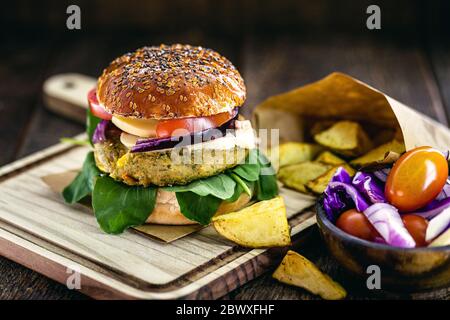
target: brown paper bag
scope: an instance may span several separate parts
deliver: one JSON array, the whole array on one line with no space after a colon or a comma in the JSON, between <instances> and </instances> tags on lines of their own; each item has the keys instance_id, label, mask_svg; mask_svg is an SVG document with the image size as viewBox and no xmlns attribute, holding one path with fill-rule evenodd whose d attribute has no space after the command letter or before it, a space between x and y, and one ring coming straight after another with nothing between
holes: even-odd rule
<instances>
[{"instance_id":1,"label":"brown paper bag","mask_svg":"<svg viewBox=\"0 0 450 320\"><path fill-rule=\"evenodd\" d=\"M319 119L342 119L353 120L399 131L403 137L406 150L419 146L430 146L446 152L450 147L450 130L441 124L401 103L364 83L342 73L332 73L326 77L313 83L276 96L272 96L256 107L253 118L255 129L279 129L280 141L303 141L305 137L305 129L309 122Z\"/></svg>"}]
</instances>

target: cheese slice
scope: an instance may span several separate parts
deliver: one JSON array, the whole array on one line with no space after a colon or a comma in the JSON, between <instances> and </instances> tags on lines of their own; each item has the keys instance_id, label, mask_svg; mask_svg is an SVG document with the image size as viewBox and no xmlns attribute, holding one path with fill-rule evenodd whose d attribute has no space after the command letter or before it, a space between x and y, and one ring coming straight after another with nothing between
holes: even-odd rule
<instances>
[{"instance_id":1,"label":"cheese slice","mask_svg":"<svg viewBox=\"0 0 450 320\"><path fill-rule=\"evenodd\" d=\"M122 132L120 136L120 140L123 145L130 149L134 146L135 146L137 141L140 139L144 139L145 138L141 137L124 132Z\"/></svg>"},{"instance_id":2,"label":"cheese slice","mask_svg":"<svg viewBox=\"0 0 450 320\"><path fill-rule=\"evenodd\" d=\"M125 132L135 136L148 138L151 137L156 137L156 126L158 122L157 120L147 119L140 119L126 118L118 116L113 116L112 121L118 128Z\"/></svg>"}]
</instances>

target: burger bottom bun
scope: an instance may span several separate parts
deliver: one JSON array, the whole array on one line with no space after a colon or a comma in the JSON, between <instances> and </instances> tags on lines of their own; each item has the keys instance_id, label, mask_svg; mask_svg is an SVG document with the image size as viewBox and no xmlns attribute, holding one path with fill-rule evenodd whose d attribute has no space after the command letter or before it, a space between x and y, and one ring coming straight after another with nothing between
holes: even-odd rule
<instances>
[{"instance_id":1,"label":"burger bottom bun","mask_svg":"<svg viewBox=\"0 0 450 320\"><path fill-rule=\"evenodd\" d=\"M176 197L175 192L166 191L161 189L158 189L156 201L154 209L146 221L146 223L151 223L167 225L188 225L197 224L197 222L187 219L181 212ZM241 209L250 202L250 198L246 193L242 193L240 197L234 202L229 202L223 201L217 210L216 215L227 213Z\"/></svg>"}]
</instances>

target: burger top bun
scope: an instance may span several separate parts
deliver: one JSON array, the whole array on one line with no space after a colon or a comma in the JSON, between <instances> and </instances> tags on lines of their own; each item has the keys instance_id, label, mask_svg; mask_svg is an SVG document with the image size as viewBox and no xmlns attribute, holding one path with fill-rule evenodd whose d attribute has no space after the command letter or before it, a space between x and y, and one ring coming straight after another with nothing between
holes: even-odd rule
<instances>
[{"instance_id":1,"label":"burger top bun","mask_svg":"<svg viewBox=\"0 0 450 320\"><path fill-rule=\"evenodd\" d=\"M244 103L246 95L246 90L243 79L231 62L213 50L187 45L176 44L171 46L165 45L141 48L134 52L123 55L112 62L103 72L98 80L97 89L97 98L107 111L116 116L143 119L169 119L187 117L209 116L224 112L228 112Z\"/></svg>"}]
</instances>

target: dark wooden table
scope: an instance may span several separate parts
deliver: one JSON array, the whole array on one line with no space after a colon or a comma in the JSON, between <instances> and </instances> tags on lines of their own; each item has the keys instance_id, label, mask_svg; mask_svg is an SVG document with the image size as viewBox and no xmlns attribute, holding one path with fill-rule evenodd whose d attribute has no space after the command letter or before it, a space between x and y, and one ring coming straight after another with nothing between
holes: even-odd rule
<instances>
[{"instance_id":1,"label":"dark wooden table","mask_svg":"<svg viewBox=\"0 0 450 320\"><path fill-rule=\"evenodd\" d=\"M56 73L77 72L97 77L105 66L116 56L143 45L179 42L198 44L216 49L236 64L246 80L248 91L245 113L249 114L255 105L270 95L288 90L318 79L333 71L342 71L362 80L439 121L448 125L448 111L450 107L450 48L445 45L444 38L426 39L402 37L381 38L375 33L368 32L364 37L344 35L278 35L253 36L244 34L215 36L207 35L200 31L188 32L184 34L162 36L150 33L94 34L67 31L58 35L26 34L11 34L4 37L0 56L0 166L58 142L60 137L78 134L84 130L83 126L55 115L45 109L42 100L42 83L48 77ZM87 297L0 256L0 299L83 299ZM450 299L450 288L426 293L401 294L382 291L367 291L364 281L357 281L350 276L329 256L318 235L315 231L308 244L298 250L347 288L350 299L415 298ZM305 291L277 283L267 274L230 293L226 298L233 299L317 299Z\"/></svg>"}]
</instances>

